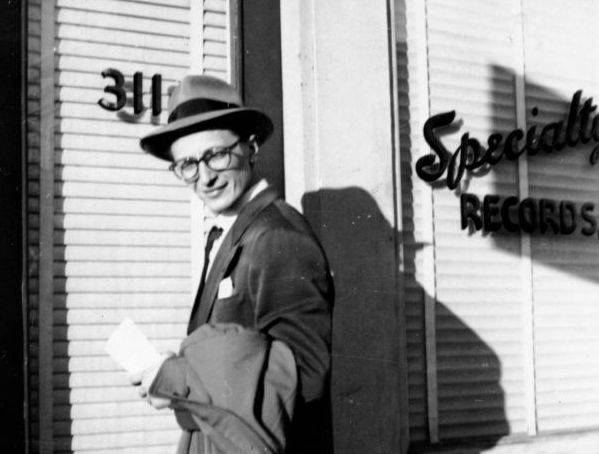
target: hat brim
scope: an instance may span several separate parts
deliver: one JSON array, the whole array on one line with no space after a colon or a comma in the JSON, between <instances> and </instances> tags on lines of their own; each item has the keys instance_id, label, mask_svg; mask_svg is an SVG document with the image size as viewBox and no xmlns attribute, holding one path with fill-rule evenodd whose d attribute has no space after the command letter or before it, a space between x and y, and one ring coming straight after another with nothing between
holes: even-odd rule
<instances>
[{"instance_id":1,"label":"hat brim","mask_svg":"<svg viewBox=\"0 0 599 454\"><path fill-rule=\"evenodd\" d=\"M241 107L239 108L222 109L190 116L177 120L157 129L140 140L140 145L142 149L156 157L164 160L171 161L170 146L177 139L185 135L210 129L230 129L244 136L255 134L259 143L263 143L273 132L273 124L269 117L258 109Z\"/></svg>"}]
</instances>

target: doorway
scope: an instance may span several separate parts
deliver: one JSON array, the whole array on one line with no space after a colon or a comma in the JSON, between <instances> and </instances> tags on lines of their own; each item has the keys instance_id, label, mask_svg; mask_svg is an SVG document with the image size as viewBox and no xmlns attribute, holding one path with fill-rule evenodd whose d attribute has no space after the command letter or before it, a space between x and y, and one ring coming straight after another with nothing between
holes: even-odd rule
<instances>
[{"instance_id":1,"label":"doorway","mask_svg":"<svg viewBox=\"0 0 599 454\"><path fill-rule=\"evenodd\" d=\"M281 57L280 0L253 0L247 3L240 0L231 0L232 60L232 82L241 92L246 105L259 108L266 112L274 122L274 133L260 150L260 157L257 162L259 172L284 196L283 128Z\"/></svg>"}]
</instances>

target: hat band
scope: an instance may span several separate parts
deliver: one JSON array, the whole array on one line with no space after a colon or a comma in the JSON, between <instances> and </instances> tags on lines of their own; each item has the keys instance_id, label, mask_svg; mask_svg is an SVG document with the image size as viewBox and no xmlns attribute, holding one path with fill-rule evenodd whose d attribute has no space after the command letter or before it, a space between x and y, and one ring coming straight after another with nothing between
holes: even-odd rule
<instances>
[{"instance_id":1,"label":"hat band","mask_svg":"<svg viewBox=\"0 0 599 454\"><path fill-rule=\"evenodd\" d=\"M168 120L168 124L179 119L199 114L225 109L239 107L238 105L225 102L207 99L203 99L195 98L182 103L175 108L169 115Z\"/></svg>"}]
</instances>

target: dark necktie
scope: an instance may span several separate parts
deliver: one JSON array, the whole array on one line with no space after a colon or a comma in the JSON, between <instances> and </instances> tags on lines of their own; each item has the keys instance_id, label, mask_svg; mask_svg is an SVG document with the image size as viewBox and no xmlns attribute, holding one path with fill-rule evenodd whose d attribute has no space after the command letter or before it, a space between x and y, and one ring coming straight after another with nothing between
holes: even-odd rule
<instances>
[{"instance_id":1,"label":"dark necktie","mask_svg":"<svg viewBox=\"0 0 599 454\"><path fill-rule=\"evenodd\" d=\"M191 313L190 320L190 326L188 326L188 334L191 327L191 324L195 316L198 309L202 293L204 288L209 266L210 260L210 253L215 242L221 235L224 229L216 227L212 227L207 237L205 246L204 257L204 262L200 282L194 303Z\"/></svg>"},{"instance_id":2,"label":"dark necktie","mask_svg":"<svg viewBox=\"0 0 599 454\"><path fill-rule=\"evenodd\" d=\"M199 292L203 289L207 275L210 259L210 253L215 242L221 235L224 229L217 227L212 227L208 235L206 242L204 256L204 261L199 288Z\"/></svg>"}]
</instances>

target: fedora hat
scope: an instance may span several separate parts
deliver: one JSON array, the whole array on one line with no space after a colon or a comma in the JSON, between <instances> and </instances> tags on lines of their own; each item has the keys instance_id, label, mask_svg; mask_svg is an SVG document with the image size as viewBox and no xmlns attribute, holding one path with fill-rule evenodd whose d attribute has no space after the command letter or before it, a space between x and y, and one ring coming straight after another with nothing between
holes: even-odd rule
<instances>
[{"instance_id":1,"label":"fedora hat","mask_svg":"<svg viewBox=\"0 0 599 454\"><path fill-rule=\"evenodd\" d=\"M218 78L202 75L188 75L177 85L170 95L168 109L169 114L167 124L155 130L140 140L140 146L147 152L163 160L171 160L170 147L175 140L185 135L209 129L230 129L243 137L255 134L258 142L263 143L271 134L273 130L273 123L266 114L255 108L244 107L240 96L232 86Z\"/></svg>"}]
</instances>

